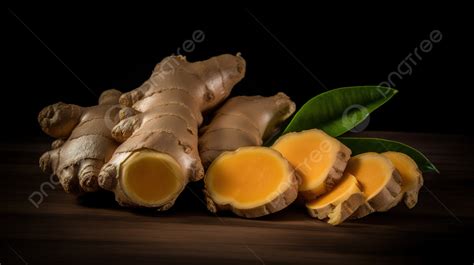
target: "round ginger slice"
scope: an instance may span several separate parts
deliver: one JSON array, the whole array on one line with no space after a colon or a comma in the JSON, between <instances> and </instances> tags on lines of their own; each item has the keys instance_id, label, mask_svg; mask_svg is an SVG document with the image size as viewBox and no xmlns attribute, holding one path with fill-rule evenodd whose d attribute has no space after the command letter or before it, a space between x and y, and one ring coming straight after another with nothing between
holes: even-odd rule
<instances>
[{"instance_id":1,"label":"round ginger slice","mask_svg":"<svg viewBox=\"0 0 474 265\"><path fill-rule=\"evenodd\" d=\"M361 205L365 203L365 197L359 186L357 179L352 175L346 172L339 184L331 191L323 195L317 199L306 204L307 209L310 215L321 220L326 219L328 224L337 225L343 222L355 212Z\"/></svg>"},{"instance_id":2,"label":"round ginger slice","mask_svg":"<svg viewBox=\"0 0 474 265\"><path fill-rule=\"evenodd\" d=\"M299 188L301 195L308 201L314 200L321 195L332 190L342 177L345 168L352 151L336 139L317 129L312 129L300 132L288 133L278 139L274 144L272 148L280 152L291 164L302 179L302 183Z\"/></svg>"},{"instance_id":3,"label":"round ginger slice","mask_svg":"<svg viewBox=\"0 0 474 265\"><path fill-rule=\"evenodd\" d=\"M419 191L423 184L423 179L422 174L418 167L416 163L412 158L407 155L403 153L390 151L381 154L391 160L395 167L399 172L402 179L402 192L399 196L403 196L406 206L411 209L415 206L418 200L418 195Z\"/></svg>"},{"instance_id":4,"label":"round ginger slice","mask_svg":"<svg viewBox=\"0 0 474 265\"><path fill-rule=\"evenodd\" d=\"M208 169L204 179L205 183L205 190L208 209L212 212L216 212L219 210L230 210L236 214L243 217L252 218L263 216L284 209L296 199L298 191L298 180L293 169L286 159L279 153L271 148L261 147L243 147L231 152L225 152L215 159Z\"/></svg>"},{"instance_id":5,"label":"round ginger slice","mask_svg":"<svg viewBox=\"0 0 474 265\"><path fill-rule=\"evenodd\" d=\"M366 198L366 202L358 208L356 212L351 216L354 218L361 218L375 211L386 211L396 205L400 199L401 187L401 183L402 181L400 175L391 161L383 155L372 152L368 152L352 157L349 161L346 170L350 174L354 175L362 187L362 190Z\"/></svg>"}]
</instances>

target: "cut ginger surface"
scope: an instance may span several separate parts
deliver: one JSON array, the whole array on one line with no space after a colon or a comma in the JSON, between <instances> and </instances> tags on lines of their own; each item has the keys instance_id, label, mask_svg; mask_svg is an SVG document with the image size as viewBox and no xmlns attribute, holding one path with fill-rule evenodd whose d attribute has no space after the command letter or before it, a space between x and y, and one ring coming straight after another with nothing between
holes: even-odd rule
<instances>
[{"instance_id":1,"label":"cut ginger surface","mask_svg":"<svg viewBox=\"0 0 474 265\"><path fill-rule=\"evenodd\" d=\"M366 198L366 203L363 205L355 212L353 217L360 218L369 214L375 211L385 211L396 205L399 200L399 195L401 192L401 178L393 163L387 158L379 153L369 152L352 157L349 161L345 171L355 176L358 181L361 185Z\"/></svg>"},{"instance_id":2,"label":"cut ginger surface","mask_svg":"<svg viewBox=\"0 0 474 265\"><path fill-rule=\"evenodd\" d=\"M116 201L121 205L132 207L151 207L161 210L166 210L173 206L183 188L188 182L201 180L204 176L204 169L199 155L198 144L198 129L203 120L202 114L222 103L230 93L234 85L242 79L245 73L245 60L238 55L223 54L204 61L188 62L184 56L172 56L164 58L154 69L149 79L135 89L121 95L119 101L121 108L118 114L120 120L112 129L110 133L115 140L121 143L115 150L106 164L102 167L98 176L98 184L101 188L114 192ZM157 154L133 155L142 152ZM173 71L168 71L171 66Z\"/></svg>"},{"instance_id":3,"label":"cut ginger surface","mask_svg":"<svg viewBox=\"0 0 474 265\"><path fill-rule=\"evenodd\" d=\"M238 215L246 217L256 217L265 215L280 210L284 208L296 199L297 193L298 181L291 166L286 159L282 157L280 153L272 149L264 147L242 147L233 152L226 152L219 156L210 166L205 177L206 192L208 203L208 208L213 212L220 210L230 209Z\"/></svg>"},{"instance_id":4,"label":"cut ginger surface","mask_svg":"<svg viewBox=\"0 0 474 265\"><path fill-rule=\"evenodd\" d=\"M423 179L422 174L418 167L416 163L412 158L407 155L403 153L390 151L381 154L391 160L395 167L399 172L402 179L402 191L401 195L404 199L404 201L408 208L413 208L416 204L418 200L418 195L419 191L423 184Z\"/></svg>"},{"instance_id":5,"label":"cut ginger surface","mask_svg":"<svg viewBox=\"0 0 474 265\"><path fill-rule=\"evenodd\" d=\"M338 185L333 190L306 204L309 214L313 217L320 219L327 219L328 224L336 225L340 224L355 212L361 204L362 205L365 201L365 197L359 186L357 179L353 175L346 173Z\"/></svg>"},{"instance_id":6,"label":"cut ginger surface","mask_svg":"<svg viewBox=\"0 0 474 265\"><path fill-rule=\"evenodd\" d=\"M181 191L186 183L184 174L179 165L172 157L167 154L147 151L141 151L133 154L123 163L121 175L123 176L120 184L126 196L132 200L140 203L141 205L151 207L161 205L169 200Z\"/></svg>"},{"instance_id":7,"label":"cut ginger surface","mask_svg":"<svg viewBox=\"0 0 474 265\"><path fill-rule=\"evenodd\" d=\"M341 178L352 151L336 139L317 129L312 129L300 132L289 133L279 138L272 147L283 155L293 166L302 178L302 183L299 189L301 193L306 200L312 200L325 193L331 190Z\"/></svg>"}]
</instances>

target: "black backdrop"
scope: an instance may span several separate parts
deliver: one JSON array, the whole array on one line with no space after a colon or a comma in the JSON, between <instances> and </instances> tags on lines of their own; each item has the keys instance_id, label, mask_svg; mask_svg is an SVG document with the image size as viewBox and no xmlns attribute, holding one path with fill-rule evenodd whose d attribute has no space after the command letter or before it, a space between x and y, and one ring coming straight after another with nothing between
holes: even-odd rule
<instances>
[{"instance_id":1,"label":"black backdrop","mask_svg":"<svg viewBox=\"0 0 474 265\"><path fill-rule=\"evenodd\" d=\"M446 9L432 10L415 10L407 7L400 11L387 10L359 12L308 8L269 10L228 8L218 11L191 8L187 10L150 7L143 10L124 8L89 9L75 7L61 10L12 8L7 11L4 54L7 81L2 88L2 134L17 137L30 137L42 134L36 122L36 115L43 106L59 101L88 105L96 104L97 96L103 89L116 88L127 92L147 79L154 65L165 56L175 53L186 55L189 60L200 60L216 54L241 52L247 63L247 77L234 89L233 94L255 94L270 95L283 90L300 106L309 98L328 89L356 85L376 85L387 80L389 74L397 70L397 66L425 40L434 29L442 33L442 40L434 44L430 52L422 53L411 73L395 79L395 86L400 92L391 102L372 115L368 130L382 130L469 134L471 101L468 91L472 86L467 80L470 72L472 46L468 42L472 33L467 16ZM192 41L193 33L198 30L204 32L204 40Z\"/></svg>"}]
</instances>

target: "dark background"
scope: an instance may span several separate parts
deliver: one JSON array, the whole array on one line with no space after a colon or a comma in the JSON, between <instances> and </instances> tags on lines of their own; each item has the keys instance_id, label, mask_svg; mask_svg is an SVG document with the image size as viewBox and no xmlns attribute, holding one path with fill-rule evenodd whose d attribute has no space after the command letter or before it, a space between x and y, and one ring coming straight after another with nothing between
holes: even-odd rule
<instances>
[{"instance_id":1,"label":"dark background","mask_svg":"<svg viewBox=\"0 0 474 265\"><path fill-rule=\"evenodd\" d=\"M143 10L106 8L101 10L75 7L61 10L12 8L7 11L7 23L4 41L5 65L7 82L3 86L2 106L4 110L3 125L14 129L2 129L2 134L17 137L28 137L42 135L36 121L36 116L43 106L60 101L82 105L94 105L102 89L115 88L125 91L131 90L147 79L155 64L164 57L178 51L185 41L191 39L193 31L202 30L205 34L205 41L195 44L193 52L181 52L191 61L205 59L216 54L241 52L247 62L247 74L245 79L235 87L233 94L257 94L270 95L283 90L300 106L311 97L328 89L357 85L376 85L386 80L390 72L397 70L397 66L434 30L441 30L443 38L429 53L422 53L422 58L413 69L413 73L395 82L400 93L388 104L372 115L368 129L397 131L470 134L471 101L469 90L472 86L469 80L472 46L467 42L473 29L469 29L467 16L444 9L435 10L405 8L399 11L388 10L359 12L308 8L271 10L266 9L223 9L219 11L189 8L189 10L158 8L152 7Z\"/></svg>"},{"instance_id":2,"label":"dark background","mask_svg":"<svg viewBox=\"0 0 474 265\"><path fill-rule=\"evenodd\" d=\"M1 99L1 132L0 167L2 174L0 209L6 209L0 216L0 237L5 237L0 248L1 263L10 258L15 264L58 263L78 262L107 264L134 261L172 262L176 259L209 264L221 258L230 263L257 262L258 255L269 264L300 261L346 263L454 263L461 261L472 264L472 201L473 187L471 114L472 32L470 8L459 7L454 11L444 3L437 8L431 3L420 9L392 5L381 9L367 8L364 12L345 6L349 11L313 7L248 9L230 8L215 11L210 9L149 7L141 10L109 7L103 9L74 7L55 10L48 8L12 8L6 11L6 23L2 36L4 69ZM37 125L36 114L46 105L61 101L87 106L95 104L101 91L112 87L128 92L146 80L157 62L178 50L196 29L205 32L205 41L197 44L192 52L183 54L193 61L224 53L241 53L247 61L247 77L235 87L233 94L256 94L271 95L283 90L300 106L311 97L332 88L357 85L376 85L387 80L387 76L434 30L441 30L443 37L430 53L424 54L412 74L395 83L399 94L371 116L368 130L469 134L464 136L387 133L364 133L368 135L397 140L421 149L441 169L442 175L425 174L425 187L420 194L419 206L410 211L403 207L348 223L348 227L332 228L320 222L309 222L306 213L295 207L259 220L244 220L227 213L224 223L207 212L191 189L184 192L173 209L158 216L116 208L112 196L108 200L67 197L60 188L50 191L41 210L32 207L26 198L49 178L38 171L37 160L41 153L48 149L47 138ZM247 241L252 249L241 246L240 240ZM17 141L36 137L43 137L38 141Z\"/></svg>"}]
</instances>

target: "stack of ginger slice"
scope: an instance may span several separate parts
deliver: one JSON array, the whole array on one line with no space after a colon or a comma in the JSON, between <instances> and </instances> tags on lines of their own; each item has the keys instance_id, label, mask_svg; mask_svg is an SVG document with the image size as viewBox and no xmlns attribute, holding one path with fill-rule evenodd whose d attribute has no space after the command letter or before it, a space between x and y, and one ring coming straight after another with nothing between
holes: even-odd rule
<instances>
[{"instance_id":1,"label":"stack of ginger slice","mask_svg":"<svg viewBox=\"0 0 474 265\"><path fill-rule=\"evenodd\" d=\"M225 152L216 158L207 171L205 180L208 208L214 212L218 210L230 210L243 217L257 217L281 210L293 202L297 196L302 198L310 215L334 225L340 224L349 218L361 218L371 213L387 211L398 204L403 199L408 208L413 208L418 201L418 192L423 184L423 178L415 162L407 155L397 152L376 153L372 152L364 153L351 157L351 150L336 139L317 129L285 134L270 147L253 146L240 148L231 152Z\"/></svg>"}]
</instances>

